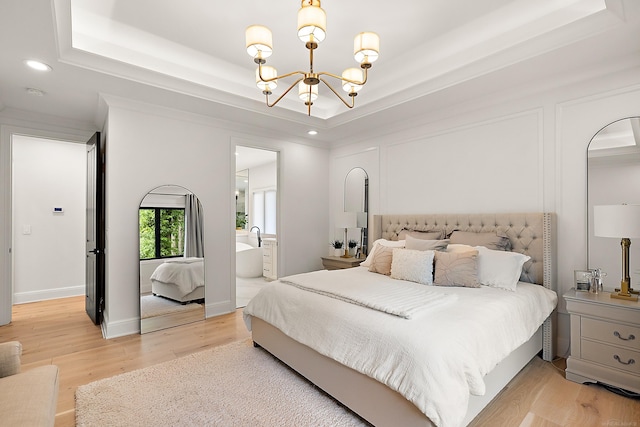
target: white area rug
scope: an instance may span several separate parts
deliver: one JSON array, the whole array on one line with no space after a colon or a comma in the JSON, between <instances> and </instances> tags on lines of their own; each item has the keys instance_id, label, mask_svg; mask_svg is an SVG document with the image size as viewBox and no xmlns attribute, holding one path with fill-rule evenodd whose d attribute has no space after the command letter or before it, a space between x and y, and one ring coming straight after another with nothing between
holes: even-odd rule
<instances>
[{"instance_id":1,"label":"white area rug","mask_svg":"<svg viewBox=\"0 0 640 427\"><path fill-rule=\"evenodd\" d=\"M184 304L161 297L150 295L145 295L141 297L141 319L173 313L201 309L201 305L197 303Z\"/></svg>"},{"instance_id":2,"label":"white area rug","mask_svg":"<svg viewBox=\"0 0 640 427\"><path fill-rule=\"evenodd\" d=\"M150 367L101 380L79 387L76 392L76 426L274 426L366 426L366 423L260 348L254 348L249 340L197 353Z\"/></svg>"}]
</instances>

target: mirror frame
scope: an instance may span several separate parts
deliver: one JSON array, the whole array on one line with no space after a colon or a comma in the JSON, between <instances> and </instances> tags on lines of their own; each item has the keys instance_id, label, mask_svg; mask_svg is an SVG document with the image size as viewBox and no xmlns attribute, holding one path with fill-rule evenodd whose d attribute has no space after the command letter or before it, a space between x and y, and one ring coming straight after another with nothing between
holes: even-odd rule
<instances>
[{"instance_id":1,"label":"mirror frame","mask_svg":"<svg viewBox=\"0 0 640 427\"><path fill-rule=\"evenodd\" d=\"M167 315L162 314L154 317L142 318L142 291L141 287L142 265L142 260L138 259L138 283L140 310L140 333L142 334L204 320L206 316L204 305L206 290L206 279L203 285L203 299L189 301L201 305L201 310L196 310L203 315L188 315L185 313L174 313L173 316L179 320L173 319L171 314ZM160 194L165 189L165 196L182 196L184 199L187 194L193 194L198 201L201 211L202 205L197 196L187 188L180 185L172 184L166 184L154 188L148 191L141 199L138 207L138 211L142 208L146 198L150 195L155 194ZM138 258L140 258L140 227L138 227ZM182 307L186 304L173 300ZM206 277L203 262L203 276ZM171 189L176 189L175 194L171 192ZM169 260L175 258L165 258ZM157 269L157 266L152 269ZM185 216L185 223L187 219ZM163 260L159 265L164 262Z\"/></svg>"},{"instance_id":2,"label":"mirror frame","mask_svg":"<svg viewBox=\"0 0 640 427\"><path fill-rule=\"evenodd\" d=\"M361 167L353 167L345 176L343 192L343 211L347 212L351 211L351 201L347 199L350 195L348 189L352 187L362 186L362 201L356 201L356 203L361 204L362 211L359 209L354 212L358 213L364 213L366 218L366 227L357 227L361 229L360 235L361 249L362 255L366 256L368 253L368 238L369 220L368 216L369 206L369 178L365 169ZM362 183L357 181L350 185L350 180L352 181L356 179L362 179ZM357 172L360 176L356 175Z\"/></svg>"}]
</instances>

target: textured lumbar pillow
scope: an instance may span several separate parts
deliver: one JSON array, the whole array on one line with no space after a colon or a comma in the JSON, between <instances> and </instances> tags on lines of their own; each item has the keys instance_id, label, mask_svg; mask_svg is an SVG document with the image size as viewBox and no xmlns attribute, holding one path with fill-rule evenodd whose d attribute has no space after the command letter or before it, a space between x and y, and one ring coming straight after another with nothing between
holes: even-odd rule
<instances>
[{"instance_id":1,"label":"textured lumbar pillow","mask_svg":"<svg viewBox=\"0 0 640 427\"><path fill-rule=\"evenodd\" d=\"M415 250L394 248L390 274L392 278L410 281L427 285L433 284L433 267L434 251L430 250Z\"/></svg>"}]
</instances>

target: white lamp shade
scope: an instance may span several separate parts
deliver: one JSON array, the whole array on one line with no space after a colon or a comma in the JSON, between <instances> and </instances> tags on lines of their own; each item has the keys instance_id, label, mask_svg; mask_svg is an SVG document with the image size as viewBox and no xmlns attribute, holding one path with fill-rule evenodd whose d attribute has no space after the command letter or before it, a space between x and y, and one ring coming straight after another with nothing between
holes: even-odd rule
<instances>
[{"instance_id":1,"label":"white lamp shade","mask_svg":"<svg viewBox=\"0 0 640 427\"><path fill-rule=\"evenodd\" d=\"M277 77L277 71L274 67L268 66L264 66L256 68L256 81L257 87L264 91L266 90L269 91L275 89L277 86L277 80L270 81L266 82L260 78L260 69L261 67L262 78L267 79L271 79Z\"/></svg>"},{"instance_id":2,"label":"white lamp shade","mask_svg":"<svg viewBox=\"0 0 640 427\"><path fill-rule=\"evenodd\" d=\"M356 212L341 212L336 216L335 221L335 228L357 228L357 216Z\"/></svg>"},{"instance_id":3,"label":"white lamp shade","mask_svg":"<svg viewBox=\"0 0 640 427\"><path fill-rule=\"evenodd\" d=\"M301 81L298 85L298 94L300 99L304 102L314 102L318 97L318 85L308 85Z\"/></svg>"},{"instance_id":4,"label":"white lamp shade","mask_svg":"<svg viewBox=\"0 0 640 427\"><path fill-rule=\"evenodd\" d=\"M603 237L622 238L636 238L640 237L640 205L631 205L621 204L619 205L606 205L594 206L594 232L595 236Z\"/></svg>"},{"instance_id":5,"label":"white lamp shade","mask_svg":"<svg viewBox=\"0 0 640 427\"><path fill-rule=\"evenodd\" d=\"M325 39L326 35L326 13L319 5L315 5L313 0L310 5L306 5L300 8L298 12L298 38L305 43L312 41L319 43Z\"/></svg>"},{"instance_id":6,"label":"white lamp shade","mask_svg":"<svg viewBox=\"0 0 640 427\"><path fill-rule=\"evenodd\" d=\"M355 37L354 42L354 57L357 62L362 63L373 63L378 59L379 53L379 46L380 42L379 37L376 33L370 32L362 32Z\"/></svg>"},{"instance_id":7,"label":"white lamp shade","mask_svg":"<svg viewBox=\"0 0 640 427\"><path fill-rule=\"evenodd\" d=\"M357 212L357 228L367 228L368 219L368 215L367 212Z\"/></svg>"},{"instance_id":8,"label":"white lamp shade","mask_svg":"<svg viewBox=\"0 0 640 427\"><path fill-rule=\"evenodd\" d=\"M273 46L272 39L272 33L268 28L260 25L252 25L247 28L245 33L247 54L254 58L259 57L265 59L271 55Z\"/></svg>"},{"instance_id":9,"label":"white lamp shade","mask_svg":"<svg viewBox=\"0 0 640 427\"><path fill-rule=\"evenodd\" d=\"M350 93L358 92L363 86L362 84L352 83L354 81L359 82L363 82L363 73L362 69L356 68L349 68L344 70L342 74L342 86L344 91ZM352 81L346 81L350 79Z\"/></svg>"}]
</instances>

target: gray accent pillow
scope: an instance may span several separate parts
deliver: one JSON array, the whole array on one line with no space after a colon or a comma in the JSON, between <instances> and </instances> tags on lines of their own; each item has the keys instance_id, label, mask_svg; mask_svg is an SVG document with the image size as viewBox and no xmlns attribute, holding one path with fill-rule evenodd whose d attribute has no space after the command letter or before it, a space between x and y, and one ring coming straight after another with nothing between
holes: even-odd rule
<instances>
[{"instance_id":1,"label":"gray accent pillow","mask_svg":"<svg viewBox=\"0 0 640 427\"><path fill-rule=\"evenodd\" d=\"M494 232L473 232L453 231L449 238L450 240L450 244L464 244L472 246L483 246L489 249L496 250L507 251L511 251L511 243L508 237L504 233Z\"/></svg>"},{"instance_id":2,"label":"gray accent pillow","mask_svg":"<svg viewBox=\"0 0 640 427\"><path fill-rule=\"evenodd\" d=\"M408 235L417 239L430 240L436 240L444 238L444 231L440 230L426 231L419 231L415 230L403 229L398 234L398 240L405 240Z\"/></svg>"},{"instance_id":3,"label":"gray accent pillow","mask_svg":"<svg viewBox=\"0 0 640 427\"><path fill-rule=\"evenodd\" d=\"M446 250L449 243L449 239L441 240L427 240L419 239L407 234L405 245L406 249L419 250L423 251L427 250L442 251Z\"/></svg>"},{"instance_id":4,"label":"gray accent pillow","mask_svg":"<svg viewBox=\"0 0 640 427\"><path fill-rule=\"evenodd\" d=\"M443 286L448 286L471 287L475 288L480 287L477 272L477 266L478 250L462 252L435 252L435 262L434 285Z\"/></svg>"}]
</instances>

